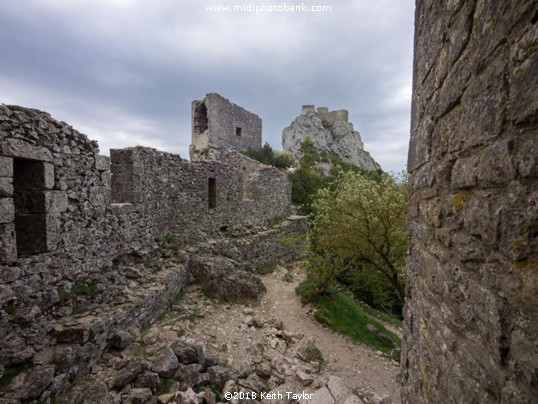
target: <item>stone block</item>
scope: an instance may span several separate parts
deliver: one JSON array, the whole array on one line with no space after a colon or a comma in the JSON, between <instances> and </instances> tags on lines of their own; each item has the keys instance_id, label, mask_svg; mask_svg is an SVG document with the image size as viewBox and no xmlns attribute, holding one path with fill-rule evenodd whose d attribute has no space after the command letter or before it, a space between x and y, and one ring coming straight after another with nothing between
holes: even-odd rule
<instances>
[{"instance_id":1,"label":"stone block","mask_svg":"<svg viewBox=\"0 0 538 404\"><path fill-rule=\"evenodd\" d=\"M498 232L500 207L497 201L497 196L489 192L476 192L465 204L462 213L464 220L464 227L469 234L474 235L478 235L485 244L492 245L497 241L497 234Z\"/></svg>"},{"instance_id":2,"label":"stone block","mask_svg":"<svg viewBox=\"0 0 538 404\"><path fill-rule=\"evenodd\" d=\"M0 263L7 263L11 262L16 261L17 257L17 251L15 233L15 225L13 221L12 223L0 224Z\"/></svg>"},{"instance_id":3,"label":"stone block","mask_svg":"<svg viewBox=\"0 0 538 404\"><path fill-rule=\"evenodd\" d=\"M0 223L6 223L13 222L15 218L15 210L14 203L12 198L0 198Z\"/></svg>"},{"instance_id":4,"label":"stone block","mask_svg":"<svg viewBox=\"0 0 538 404\"><path fill-rule=\"evenodd\" d=\"M538 108L538 100L536 96L536 89L538 85L538 59L536 56L536 50L538 33L536 24L530 25L530 29L513 44L510 57L511 61L510 66L509 82L510 88L509 92L510 96L509 110L511 119L518 123L524 123L533 119L537 112Z\"/></svg>"},{"instance_id":5,"label":"stone block","mask_svg":"<svg viewBox=\"0 0 538 404\"><path fill-rule=\"evenodd\" d=\"M110 161L112 166L117 165L132 165L134 162L134 150L130 149L110 149Z\"/></svg>"},{"instance_id":6,"label":"stone block","mask_svg":"<svg viewBox=\"0 0 538 404\"><path fill-rule=\"evenodd\" d=\"M433 165L429 163L422 166L414 172L412 177L409 182L409 187L410 191L414 191L423 188L427 188L432 186L434 182L435 175L434 174Z\"/></svg>"},{"instance_id":7,"label":"stone block","mask_svg":"<svg viewBox=\"0 0 538 404\"><path fill-rule=\"evenodd\" d=\"M487 257L488 251L478 237L472 236L464 232L455 232L450 238L450 244L452 249L457 252L457 258L459 261L464 263L470 261L477 262L483 261Z\"/></svg>"},{"instance_id":8,"label":"stone block","mask_svg":"<svg viewBox=\"0 0 538 404\"><path fill-rule=\"evenodd\" d=\"M418 127L416 132L411 137L408 158L408 168L410 171L414 170L423 164L429 161L430 157L430 149L431 135L434 130L434 122L430 119L424 119L422 123Z\"/></svg>"},{"instance_id":9,"label":"stone block","mask_svg":"<svg viewBox=\"0 0 538 404\"><path fill-rule=\"evenodd\" d=\"M462 188L471 187L475 186L477 181L476 176L476 168L477 161L476 157L468 157L466 158L461 158L457 160L453 167L451 175L451 183L454 188Z\"/></svg>"},{"instance_id":10,"label":"stone block","mask_svg":"<svg viewBox=\"0 0 538 404\"><path fill-rule=\"evenodd\" d=\"M112 201L115 203L134 203L133 179L132 174L126 173L116 173L114 172L112 176L112 189L111 193L112 197Z\"/></svg>"},{"instance_id":11,"label":"stone block","mask_svg":"<svg viewBox=\"0 0 538 404\"><path fill-rule=\"evenodd\" d=\"M96 155L95 160L95 168L99 171L106 171L110 170L110 159L108 156Z\"/></svg>"},{"instance_id":12,"label":"stone block","mask_svg":"<svg viewBox=\"0 0 538 404\"><path fill-rule=\"evenodd\" d=\"M47 214L45 218L46 244L46 251L55 251L61 239L60 229L61 223L59 214Z\"/></svg>"},{"instance_id":13,"label":"stone block","mask_svg":"<svg viewBox=\"0 0 538 404\"><path fill-rule=\"evenodd\" d=\"M473 80L462 96L461 103L466 106L458 110L456 115L450 118L454 125L454 130L448 133L450 149L466 150L479 145L486 145L501 132L504 117L501 106L506 105L506 89L503 80L504 71L501 65L493 60L480 75L478 79ZM497 58L504 58L501 51Z\"/></svg>"},{"instance_id":14,"label":"stone block","mask_svg":"<svg viewBox=\"0 0 538 404\"><path fill-rule=\"evenodd\" d=\"M18 139L8 139L3 141L0 145L0 154L7 156L41 161L52 162L53 158L51 152L47 149L43 147L30 144L22 140Z\"/></svg>"},{"instance_id":15,"label":"stone block","mask_svg":"<svg viewBox=\"0 0 538 404\"><path fill-rule=\"evenodd\" d=\"M505 140L484 148L478 155L477 166L475 170L477 181L481 186L488 186L507 183L516 177L516 171L512 163L512 151L513 147L511 141Z\"/></svg>"},{"instance_id":16,"label":"stone block","mask_svg":"<svg viewBox=\"0 0 538 404\"><path fill-rule=\"evenodd\" d=\"M43 163L43 175L42 182L44 186L44 188L49 189L53 189L55 184L54 169L54 165L50 163Z\"/></svg>"},{"instance_id":17,"label":"stone block","mask_svg":"<svg viewBox=\"0 0 538 404\"><path fill-rule=\"evenodd\" d=\"M66 191L43 191L44 199L44 207L45 211L40 213L61 213L66 211L68 206L68 199Z\"/></svg>"},{"instance_id":18,"label":"stone block","mask_svg":"<svg viewBox=\"0 0 538 404\"><path fill-rule=\"evenodd\" d=\"M12 178L0 177L0 197L11 197L13 194L13 186L12 182L13 182Z\"/></svg>"},{"instance_id":19,"label":"stone block","mask_svg":"<svg viewBox=\"0 0 538 404\"><path fill-rule=\"evenodd\" d=\"M504 141L485 148L475 156L463 158L456 161L452 170L451 177L452 186L456 188L463 188L472 187L477 185L486 186L505 183L516 177L516 170L511 161L511 151L512 147L509 141Z\"/></svg>"},{"instance_id":20,"label":"stone block","mask_svg":"<svg viewBox=\"0 0 538 404\"><path fill-rule=\"evenodd\" d=\"M513 159L514 165L521 176L525 178L528 177L538 177L538 136L533 136L533 134L529 133L530 137L521 140L518 144L514 152Z\"/></svg>"},{"instance_id":21,"label":"stone block","mask_svg":"<svg viewBox=\"0 0 538 404\"><path fill-rule=\"evenodd\" d=\"M13 158L4 156L0 156L0 177L12 177L13 175Z\"/></svg>"}]
</instances>

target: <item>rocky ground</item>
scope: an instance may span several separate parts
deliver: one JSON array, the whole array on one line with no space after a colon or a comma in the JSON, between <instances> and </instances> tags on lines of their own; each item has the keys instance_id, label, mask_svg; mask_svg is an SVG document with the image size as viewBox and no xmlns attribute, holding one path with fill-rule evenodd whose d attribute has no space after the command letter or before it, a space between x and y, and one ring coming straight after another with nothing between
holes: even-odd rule
<instances>
[{"instance_id":1,"label":"rocky ground","mask_svg":"<svg viewBox=\"0 0 538 404\"><path fill-rule=\"evenodd\" d=\"M342 379L349 387L372 397L377 395L377 401L398 403L400 386L398 376L400 371L398 363L323 326L313 319L313 309L307 306L303 307L294 289L305 276L298 266L289 266L289 270L279 266L275 272L262 278L267 291L259 303L247 305L222 305L214 309L208 308L200 295L192 289L186 297L186 304L196 307L195 311L204 315L189 327L188 335L198 341L204 341L208 353L223 358L232 366L244 369L261 360L261 364L270 360L278 372L283 375L287 385L292 385L300 391L304 389L311 391L324 385L331 375ZM323 359L321 365L305 363L300 354L300 349L305 345L305 341L311 341L319 350Z\"/></svg>"},{"instance_id":2,"label":"rocky ground","mask_svg":"<svg viewBox=\"0 0 538 404\"><path fill-rule=\"evenodd\" d=\"M88 378L79 384L66 396L67 400L108 403L207 403L226 402L226 392L236 394L229 402L302 403L336 404L343 403L399 403L399 364L390 359L322 326L312 318L312 308L302 306L293 288L305 277L298 265L289 265L287 269L279 266L274 273L261 277L267 291L260 300L242 304L228 303L207 298L199 286L191 285L150 328L144 329L137 339L121 349L106 353ZM256 392L256 401L250 400Z\"/></svg>"}]
</instances>

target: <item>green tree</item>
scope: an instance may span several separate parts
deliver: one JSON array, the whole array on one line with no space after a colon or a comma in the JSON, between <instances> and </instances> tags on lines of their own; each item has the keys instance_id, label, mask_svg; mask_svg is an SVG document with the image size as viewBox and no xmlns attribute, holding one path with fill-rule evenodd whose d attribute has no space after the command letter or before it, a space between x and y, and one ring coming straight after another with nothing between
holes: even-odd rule
<instances>
[{"instance_id":1,"label":"green tree","mask_svg":"<svg viewBox=\"0 0 538 404\"><path fill-rule=\"evenodd\" d=\"M299 161L299 168L289 174L289 178L292 186L292 202L302 206L305 211L309 212L313 199L318 191L327 185L330 179L324 175L323 171L315 165L321 161L320 154L310 137L306 137L300 144L300 149L303 155Z\"/></svg>"},{"instance_id":2,"label":"green tree","mask_svg":"<svg viewBox=\"0 0 538 404\"><path fill-rule=\"evenodd\" d=\"M387 174L382 174L377 178L352 172L342 174L331 186L320 190L312 205L312 212L309 217L309 240L313 252L322 257L338 257L339 262L344 262L369 276L361 276L362 280L366 279L382 281L384 285L374 285L373 290L377 287L388 288L403 306L406 277L405 264L407 249L406 211L407 207L406 182L398 180ZM332 269L329 281L334 281L342 271ZM323 264L330 267L335 258L331 258L331 262Z\"/></svg>"}]
</instances>

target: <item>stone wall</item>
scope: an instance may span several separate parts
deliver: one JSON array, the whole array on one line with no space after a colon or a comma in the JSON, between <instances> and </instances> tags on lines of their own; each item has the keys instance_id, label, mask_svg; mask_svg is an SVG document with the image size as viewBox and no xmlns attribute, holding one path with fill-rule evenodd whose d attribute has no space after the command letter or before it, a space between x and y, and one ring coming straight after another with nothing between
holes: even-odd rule
<instances>
[{"instance_id":1,"label":"stone wall","mask_svg":"<svg viewBox=\"0 0 538 404\"><path fill-rule=\"evenodd\" d=\"M331 111L326 107L319 107L316 109L314 105L303 105L302 109L302 113L314 112L319 119L327 121L331 123L340 122L348 122L349 118L349 114L347 110L343 109Z\"/></svg>"},{"instance_id":2,"label":"stone wall","mask_svg":"<svg viewBox=\"0 0 538 404\"><path fill-rule=\"evenodd\" d=\"M219 156L221 151L228 149L242 151L261 148L262 136L262 121L258 116L233 103L216 93L210 93L202 100L192 101L192 143L190 149L191 160L202 159L210 156L214 158Z\"/></svg>"},{"instance_id":3,"label":"stone wall","mask_svg":"<svg viewBox=\"0 0 538 404\"><path fill-rule=\"evenodd\" d=\"M115 331L135 325L139 327L156 316L184 285L189 266L188 257L169 269L157 268L144 275L122 263L126 257L148 257L159 248L161 241L173 237L175 251L180 251L199 242L231 232L236 236L253 231L268 220L289 214L290 193L286 174L229 150L225 152L226 161L187 162L176 155L142 147L112 150L110 158L98 155L97 144L65 123L54 120L49 114L32 109L1 105L0 110L0 378L17 375L12 381L12 398L24 399L37 398L45 388L60 392L77 375L85 373L104 350ZM148 284L138 293L132 292L142 279ZM245 198L246 187L250 196Z\"/></svg>"},{"instance_id":4,"label":"stone wall","mask_svg":"<svg viewBox=\"0 0 538 404\"><path fill-rule=\"evenodd\" d=\"M536 1L461 1L441 2L418 0L416 10L412 121L408 168L411 174L409 183L410 253L408 264L409 278L405 316L403 357L404 378L403 401L409 403L424 402L531 403L538 397L538 171L536 162L538 154L538 98L535 93L538 86L538 10Z\"/></svg>"}]
</instances>

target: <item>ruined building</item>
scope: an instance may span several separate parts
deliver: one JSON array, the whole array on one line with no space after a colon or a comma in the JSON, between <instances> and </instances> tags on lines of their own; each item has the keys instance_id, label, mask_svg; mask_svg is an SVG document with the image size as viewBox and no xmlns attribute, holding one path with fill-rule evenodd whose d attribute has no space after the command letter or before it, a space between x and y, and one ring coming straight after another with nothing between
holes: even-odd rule
<instances>
[{"instance_id":1,"label":"ruined building","mask_svg":"<svg viewBox=\"0 0 538 404\"><path fill-rule=\"evenodd\" d=\"M216 93L210 93L202 100L192 101L192 143L190 147L190 156L192 161L200 158L204 159L210 156L217 159L222 151L229 149L244 151L250 148L254 150L261 148L262 136L262 121L258 116L233 103Z\"/></svg>"},{"instance_id":2,"label":"ruined building","mask_svg":"<svg viewBox=\"0 0 538 404\"><path fill-rule=\"evenodd\" d=\"M538 23L537 0L442 2L417 0L413 96L409 162L409 209L410 249L402 363L404 372L402 396L405 403L532 403L538 396L538 103ZM226 138L240 149L250 146L242 138L255 139L258 121L250 116L224 123L213 115L219 108L241 111L214 94L193 106L193 146L203 156L217 150L222 160L190 163L175 155L141 147L111 151L111 160L98 154L97 144L67 125L38 110L0 105L0 370L2 403L45 399L68 388L71 381L87 372L108 346L125 338L118 331L140 328L158 315L186 281L192 267L189 251L175 267L158 268L147 274L119 265L126 254L144 257L156 249L160 240L173 234L180 249L234 228L253 229L269 218L289 212L289 185L284 175L231 151L222 151ZM228 247L229 254L258 256L271 249L253 243ZM259 241L270 243L270 231Z\"/></svg>"},{"instance_id":3,"label":"ruined building","mask_svg":"<svg viewBox=\"0 0 538 404\"><path fill-rule=\"evenodd\" d=\"M360 133L354 129L353 124L348 121L348 111L344 109L332 111L325 107L320 107L316 109L314 105L303 105L301 112L290 125L283 130L282 135L283 150L298 160L303 157L302 144L307 138L311 140L316 149L322 154L322 161L316 166L326 174L330 172L335 159L357 166L369 171L380 171L380 166L364 148Z\"/></svg>"},{"instance_id":4,"label":"ruined building","mask_svg":"<svg viewBox=\"0 0 538 404\"><path fill-rule=\"evenodd\" d=\"M302 109L302 113L313 112L319 119L327 121L331 123L340 122L348 122L348 118L349 112L345 109L331 111L326 107L321 107L315 108L315 105L303 105Z\"/></svg>"},{"instance_id":5,"label":"ruined building","mask_svg":"<svg viewBox=\"0 0 538 404\"><path fill-rule=\"evenodd\" d=\"M208 145L219 147L219 161L189 162L176 155L144 147L111 150L109 158L98 154L97 144L65 123L54 119L48 114L34 109L0 105L0 378L2 382L0 401L41 399L63 392L75 378L86 373L118 334L126 330L138 330L158 316L191 276L193 257L187 252L181 263L169 268L156 268L146 274L121 265L125 257L151 257L164 239L173 238L177 251L229 232L234 232L234 238L260 227L269 219L286 216L290 206L290 187L286 175L278 170L258 163L225 147L227 139L232 146L243 147L235 139L248 139L248 145L261 147L260 119L212 93L205 99L206 116L209 129ZM271 239L267 234L258 240L256 250L249 246L235 246L230 253L259 260L265 252L274 255L275 248L263 248ZM199 137L199 122L193 122L193 144ZM225 128L240 128L242 133L224 132Z\"/></svg>"},{"instance_id":6,"label":"ruined building","mask_svg":"<svg viewBox=\"0 0 538 404\"><path fill-rule=\"evenodd\" d=\"M402 360L404 371L403 401L407 403L535 403L538 396L538 137L538 2L534 0L514 1L458 1L442 2L418 0L416 9L413 96L411 134L408 167L411 175L409 180L410 254L408 262L409 280L405 313L404 342Z\"/></svg>"}]
</instances>

